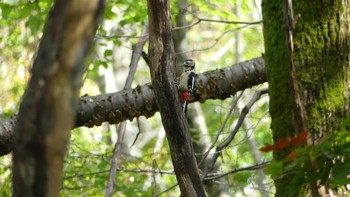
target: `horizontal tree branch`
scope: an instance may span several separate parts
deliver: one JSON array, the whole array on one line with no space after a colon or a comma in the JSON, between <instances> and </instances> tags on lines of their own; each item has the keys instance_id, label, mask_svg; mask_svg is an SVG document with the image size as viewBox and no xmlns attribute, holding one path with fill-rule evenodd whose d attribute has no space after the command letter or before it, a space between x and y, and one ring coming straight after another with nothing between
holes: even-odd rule
<instances>
[{"instance_id":1,"label":"horizontal tree branch","mask_svg":"<svg viewBox=\"0 0 350 197\"><path fill-rule=\"evenodd\" d=\"M81 97L75 127L85 126L88 127L99 126L104 122L108 122L112 124L116 124L125 120L131 120L136 117L142 116L151 117L158 111L157 105L151 84L149 83L130 90L125 90L113 93L103 94L95 96L90 96L86 95ZM204 102L208 99L225 99L233 95L238 91L266 82L265 65L262 57L258 57L247 61L241 62L225 68L205 72L197 75L197 82L194 95L191 99L191 102ZM16 124L16 116L14 116L0 121L0 156L10 153L12 149L13 132Z\"/></svg>"},{"instance_id":2,"label":"horizontal tree branch","mask_svg":"<svg viewBox=\"0 0 350 197\"><path fill-rule=\"evenodd\" d=\"M183 26L173 27L172 30L173 31L181 30L190 28L197 25L202 22L225 23L223 24L225 24L246 25L244 26L253 25L257 25L262 24L262 21L250 21L252 22L246 21L235 21L219 20L211 19L201 18L191 13L192 16L197 19L197 21L191 24ZM143 38L149 36L149 33L143 33L145 34L137 35L108 35L96 34L95 38L100 39L106 39L125 38L129 38L136 39Z\"/></svg>"},{"instance_id":3,"label":"horizontal tree branch","mask_svg":"<svg viewBox=\"0 0 350 197\"><path fill-rule=\"evenodd\" d=\"M235 174L244 171L252 171L262 169L272 161L262 161L264 162L254 164L254 165L238 168L225 172L219 173L211 173L207 174L205 178L202 180L207 181L212 181L228 175L231 174ZM118 169L118 171L130 172L141 173L158 173L164 175L170 175L174 174L174 171L166 171L158 169L149 169L151 170L143 169ZM179 184L174 184L166 189L154 195L155 196L159 196L176 187Z\"/></svg>"},{"instance_id":4,"label":"horizontal tree branch","mask_svg":"<svg viewBox=\"0 0 350 197\"><path fill-rule=\"evenodd\" d=\"M243 171L250 171L262 169L268 164L272 161L264 161L260 163L252 164L252 165L239 168L236 168L225 172L215 173L208 173L204 179L205 180L211 180L218 179L222 177L226 176L229 174L234 174ZM117 171L129 172L136 173L157 173L163 175L175 175L175 174L174 170L170 170L154 169L140 169L142 168L136 169L122 168L118 168ZM109 172L105 170L105 171L96 172L92 173L87 173L66 177L64 178L73 178L78 176L79 177L84 177L88 175L93 175L97 174L108 173Z\"/></svg>"},{"instance_id":5,"label":"horizontal tree branch","mask_svg":"<svg viewBox=\"0 0 350 197\"><path fill-rule=\"evenodd\" d=\"M204 180L208 181L209 180L219 179L220 178L228 175L229 174L234 174L243 171L249 171L258 170L263 168L271 162L272 161L264 161L260 163L258 163L254 165L238 168L231 170L228 171L223 173L210 173L205 176Z\"/></svg>"}]
</instances>

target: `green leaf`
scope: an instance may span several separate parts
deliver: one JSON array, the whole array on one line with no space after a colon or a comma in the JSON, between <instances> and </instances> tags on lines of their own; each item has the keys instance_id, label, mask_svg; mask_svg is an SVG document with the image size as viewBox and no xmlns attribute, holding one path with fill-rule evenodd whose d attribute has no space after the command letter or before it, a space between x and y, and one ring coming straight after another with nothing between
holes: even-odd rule
<instances>
[{"instance_id":1,"label":"green leaf","mask_svg":"<svg viewBox=\"0 0 350 197\"><path fill-rule=\"evenodd\" d=\"M113 55L113 51L108 49L104 51L104 58L107 58Z\"/></svg>"},{"instance_id":2,"label":"green leaf","mask_svg":"<svg viewBox=\"0 0 350 197\"><path fill-rule=\"evenodd\" d=\"M282 174L284 170L283 166L283 162L279 161L277 161L273 160L268 166L265 170L265 173L273 175L277 175Z\"/></svg>"}]
</instances>

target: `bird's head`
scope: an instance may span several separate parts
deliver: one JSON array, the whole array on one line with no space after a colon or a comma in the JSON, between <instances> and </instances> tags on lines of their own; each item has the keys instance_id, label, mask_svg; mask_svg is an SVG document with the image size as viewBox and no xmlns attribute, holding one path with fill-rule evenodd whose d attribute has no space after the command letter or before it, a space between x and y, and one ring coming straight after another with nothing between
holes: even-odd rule
<instances>
[{"instance_id":1,"label":"bird's head","mask_svg":"<svg viewBox=\"0 0 350 197\"><path fill-rule=\"evenodd\" d=\"M193 70L195 67L195 61L191 59L187 59L183 64L182 66L187 70Z\"/></svg>"}]
</instances>

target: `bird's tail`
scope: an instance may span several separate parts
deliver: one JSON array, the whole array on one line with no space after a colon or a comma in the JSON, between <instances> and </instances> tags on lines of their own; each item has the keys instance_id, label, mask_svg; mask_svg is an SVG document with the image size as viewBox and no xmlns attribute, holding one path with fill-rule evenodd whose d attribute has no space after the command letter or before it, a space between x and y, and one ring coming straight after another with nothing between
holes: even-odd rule
<instances>
[{"instance_id":1,"label":"bird's tail","mask_svg":"<svg viewBox=\"0 0 350 197\"><path fill-rule=\"evenodd\" d=\"M188 102L188 101L184 101L183 104L183 111L186 117L187 110Z\"/></svg>"}]
</instances>

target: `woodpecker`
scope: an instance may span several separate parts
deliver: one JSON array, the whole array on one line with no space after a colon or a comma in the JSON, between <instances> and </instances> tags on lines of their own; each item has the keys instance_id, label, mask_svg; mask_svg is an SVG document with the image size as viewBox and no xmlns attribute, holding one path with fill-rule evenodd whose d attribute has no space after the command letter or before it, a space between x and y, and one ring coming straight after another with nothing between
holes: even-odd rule
<instances>
[{"instance_id":1,"label":"woodpecker","mask_svg":"<svg viewBox=\"0 0 350 197\"><path fill-rule=\"evenodd\" d=\"M187 110L187 106L189 102L190 97L192 96L196 80L196 75L194 71L195 67L195 61L191 59L187 59L182 65L179 66L184 67L184 69L179 79L178 88L180 93L182 105L183 107L183 111L186 115Z\"/></svg>"}]
</instances>

